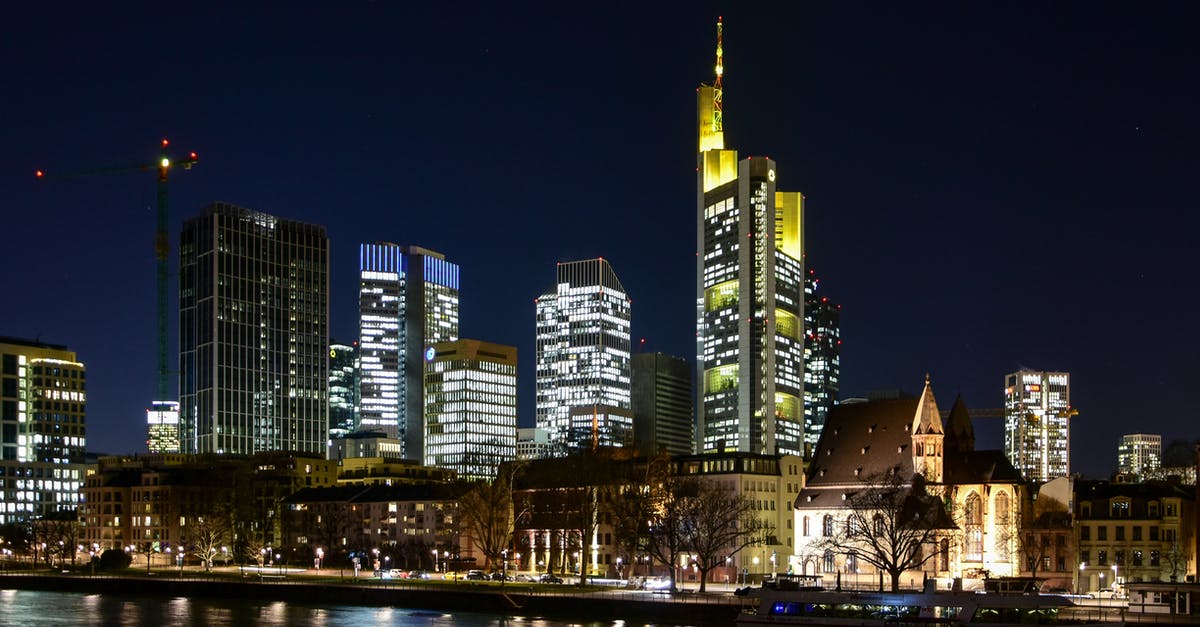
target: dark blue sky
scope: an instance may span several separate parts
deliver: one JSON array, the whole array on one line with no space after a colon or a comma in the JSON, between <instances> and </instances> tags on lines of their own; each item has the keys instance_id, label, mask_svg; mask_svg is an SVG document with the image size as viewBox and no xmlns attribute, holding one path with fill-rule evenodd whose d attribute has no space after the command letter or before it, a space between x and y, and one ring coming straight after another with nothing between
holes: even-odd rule
<instances>
[{"instance_id":1,"label":"dark blue sky","mask_svg":"<svg viewBox=\"0 0 1200 627\"><path fill-rule=\"evenodd\" d=\"M679 8L633 3L402 6L398 3L271 3L253 8L186 3L8 10L0 43L1 333L72 346L89 367L88 448L115 453L144 449L144 408L154 391L154 176L138 173L35 182L32 171L66 172L154 157L161 136L202 158L197 168L172 177L172 247L183 219L214 199L327 227L332 243L332 329L337 340L356 337L357 245L382 239L431 247L462 266L462 335L520 347L522 425L533 423L533 298L553 283L555 261L607 257L634 300L634 335L654 349L690 357L694 351L695 86L712 78L715 16L726 22L725 136L741 154L776 158L782 187L806 193L808 262L843 309L843 397L897 386L917 393L927 371L947 407L959 391L974 408L1002 405L1002 375L1023 366L1072 372L1075 419L1073 468L1095 476L1112 471L1119 434L1141 431L1196 438L1195 408L1184 397L1200 375L1192 250L1200 153L1197 10L1189 3L1108 6L1091 3L926 4L761 2ZM998 423L978 424L985 444L1000 447Z\"/></svg>"}]
</instances>

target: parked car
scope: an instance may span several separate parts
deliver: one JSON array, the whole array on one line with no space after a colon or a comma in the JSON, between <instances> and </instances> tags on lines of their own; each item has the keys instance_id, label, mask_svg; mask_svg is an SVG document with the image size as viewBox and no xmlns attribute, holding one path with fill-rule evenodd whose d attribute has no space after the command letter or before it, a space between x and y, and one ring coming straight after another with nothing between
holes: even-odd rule
<instances>
[{"instance_id":1,"label":"parked car","mask_svg":"<svg viewBox=\"0 0 1200 627\"><path fill-rule=\"evenodd\" d=\"M559 577L551 573L542 573L538 579L539 583L548 584L562 584L563 580Z\"/></svg>"},{"instance_id":2,"label":"parked car","mask_svg":"<svg viewBox=\"0 0 1200 627\"><path fill-rule=\"evenodd\" d=\"M671 586L671 581L669 577L652 577L644 580L642 584L642 589L653 591L669 591Z\"/></svg>"},{"instance_id":3,"label":"parked car","mask_svg":"<svg viewBox=\"0 0 1200 627\"><path fill-rule=\"evenodd\" d=\"M479 570L469 570L464 578L468 580L479 581L483 581L488 579L487 575L483 571Z\"/></svg>"},{"instance_id":4,"label":"parked car","mask_svg":"<svg viewBox=\"0 0 1200 627\"><path fill-rule=\"evenodd\" d=\"M407 578L412 579L420 579L427 580L431 578L429 573L424 570L412 570L407 573Z\"/></svg>"},{"instance_id":5,"label":"parked car","mask_svg":"<svg viewBox=\"0 0 1200 627\"><path fill-rule=\"evenodd\" d=\"M515 576L514 580L518 582L536 582L535 578L527 574L520 573Z\"/></svg>"},{"instance_id":6,"label":"parked car","mask_svg":"<svg viewBox=\"0 0 1200 627\"><path fill-rule=\"evenodd\" d=\"M501 571L495 571L490 574L490 579L493 581L513 581L513 576L507 575Z\"/></svg>"}]
</instances>

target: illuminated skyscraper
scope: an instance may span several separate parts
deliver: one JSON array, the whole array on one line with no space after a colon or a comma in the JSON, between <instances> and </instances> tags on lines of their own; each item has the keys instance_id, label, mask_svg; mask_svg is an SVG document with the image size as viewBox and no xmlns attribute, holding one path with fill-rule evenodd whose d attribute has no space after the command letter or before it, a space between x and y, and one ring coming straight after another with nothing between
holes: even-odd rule
<instances>
[{"instance_id":1,"label":"illuminated skyscraper","mask_svg":"<svg viewBox=\"0 0 1200 627\"><path fill-rule=\"evenodd\" d=\"M1144 479L1162 467L1162 435L1144 433L1123 435L1118 450L1118 472Z\"/></svg>"},{"instance_id":2,"label":"illuminated skyscraper","mask_svg":"<svg viewBox=\"0 0 1200 627\"><path fill-rule=\"evenodd\" d=\"M426 410L424 464L454 470L463 479L495 478L499 464L515 458L517 435L517 351L515 347L467 339L435 344L426 350L425 377Z\"/></svg>"},{"instance_id":3,"label":"illuminated skyscraper","mask_svg":"<svg viewBox=\"0 0 1200 627\"><path fill-rule=\"evenodd\" d=\"M357 415L359 384L359 374L358 351L357 346L335 343L330 343L329 358L330 365L329 384L329 429L331 438L343 437L357 429L358 419Z\"/></svg>"},{"instance_id":4,"label":"illuminated skyscraper","mask_svg":"<svg viewBox=\"0 0 1200 627\"><path fill-rule=\"evenodd\" d=\"M752 157L738 161L736 151L724 147L722 100L723 52L718 22L716 81L698 88L697 237L697 355L700 391L699 414L701 452L724 450L766 454L803 455L804 445L804 387L803 194L777 190L779 176L775 161L764 157Z\"/></svg>"},{"instance_id":5,"label":"illuminated skyscraper","mask_svg":"<svg viewBox=\"0 0 1200 627\"><path fill-rule=\"evenodd\" d=\"M805 395L804 406L805 420L804 441L809 451L815 450L827 416L838 399L840 380L840 306L819 294L819 280L810 269L805 277L805 302L804 317L806 330L804 348Z\"/></svg>"},{"instance_id":6,"label":"illuminated skyscraper","mask_svg":"<svg viewBox=\"0 0 1200 627\"><path fill-rule=\"evenodd\" d=\"M382 432L389 437L403 439L405 458L420 459L424 452L423 403L423 355L426 348L434 343L458 340L459 334L459 267L447 261L440 253L414 246L399 246L388 242L360 245L360 360L361 368L359 430Z\"/></svg>"},{"instance_id":7,"label":"illuminated skyscraper","mask_svg":"<svg viewBox=\"0 0 1200 627\"><path fill-rule=\"evenodd\" d=\"M1070 420L1076 413L1070 406L1069 373L1022 370L1005 376L1005 454L1028 481L1043 482L1070 475Z\"/></svg>"},{"instance_id":8,"label":"illuminated skyscraper","mask_svg":"<svg viewBox=\"0 0 1200 627\"><path fill-rule=\"evenodd\" d=\"M154 401L151 409L147 409L147 425L148 429L147 444L148 452L152 454L171 453L179 453L181 449L180 441L179 408L179 403L171 401Z\"/></svg>"},{"instance_id":9,"label":"illuminated skyscraper","mask_svg":"<svg viewBox=\"0 0 1200 627\"><path fill-rule=\"evenodd\" d=\"M217 202L183 224L180 249L180 404L181 446L183 453L251 454L268 450L325 455L328 432L328 346L329 242L324 227L293 221Z\"/></svg>"},{"instance_id":10,"label":"illuminated skyscraper","mask_svg":"<svg viewBox=\"0 0 1200 627\"><path fill-rule=\"evenodd\" d=\"M27 521L58 512L74 511L78 508L84 479L86 442L85 423L86 389L86 368L66 346L0 336L0 467L0 524Z\"/></svg>"},{"instance_id":11,"label":"illuminated skyscraper","mask_svg":"<svg viewBox=\"0 0 1200 627\"><path fill-rule=\"evenodd\" d=\"M536 426L547 431L551 445L559 455L568 447L590 447L594 438L603 446L622 446L632 442L632 428L630 363L631 343L630 337L631 301L608 262L601 258L557 264L557 284L536 300Z\"/></svg>"}]
</instances>

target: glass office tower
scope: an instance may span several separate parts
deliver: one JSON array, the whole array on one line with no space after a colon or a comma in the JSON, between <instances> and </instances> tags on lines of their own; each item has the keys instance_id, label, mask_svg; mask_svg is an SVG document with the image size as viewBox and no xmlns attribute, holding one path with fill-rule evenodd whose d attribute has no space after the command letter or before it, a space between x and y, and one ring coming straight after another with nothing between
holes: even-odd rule
<instances>
[{"instance_id":1,"label":"glass office tower","mask_svg":"<svg viewBox=\"0 0 1200 627\"><path fill-rule=\"evenodd\" d=\"M328 347L329 241L324 228L217 202L184 223L180 247L180 431L183 453L253 454L264 450L326 454L328 428Z\"/></svg>"}]
</instances>

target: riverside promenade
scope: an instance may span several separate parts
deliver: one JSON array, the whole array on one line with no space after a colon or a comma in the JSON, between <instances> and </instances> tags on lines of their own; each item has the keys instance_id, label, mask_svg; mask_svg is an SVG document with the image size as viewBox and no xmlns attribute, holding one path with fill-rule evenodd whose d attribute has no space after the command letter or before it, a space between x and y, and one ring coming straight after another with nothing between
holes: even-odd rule
<instances>
[{"instance_id":1,"label":"riverside promenade","mask_svg":"<svg viewBox=\"0 0 1200 627\"><path fill-rule=\"evenodd\" d=\"M195 569L140 569L133 567L119 571L92 574L87 570L19 570L0 573L0 588L171 597L195 597L276 600L313 605L327 604L404 607L446 611L465 610L554 619L599 621L634 620L655 623L698 625L731 625L747 599L732 594L732 588L703 593L691 590L674 594L627 589L619 586L465 581L385 579L364 576L354 577L334 570L264 569L214 568L211 572Z\"/></svg>"}]
</instances>

